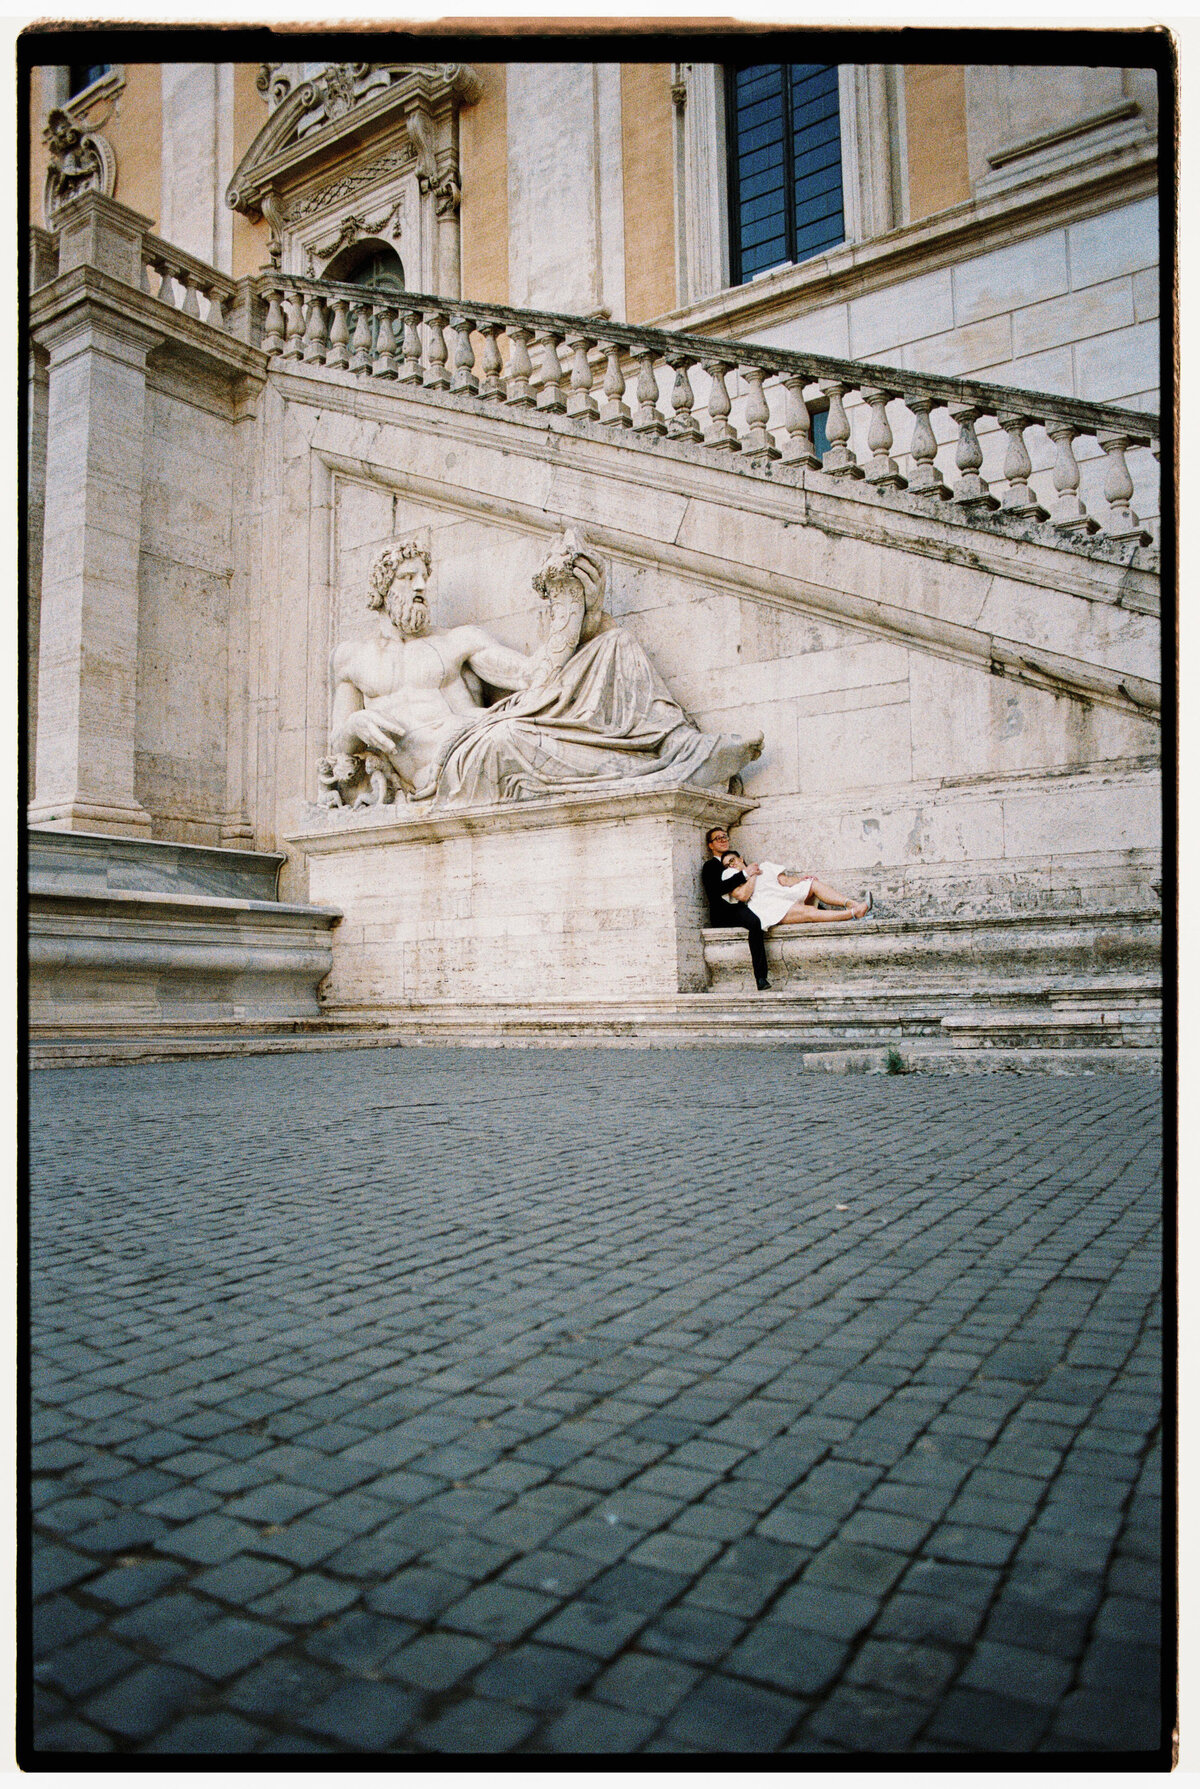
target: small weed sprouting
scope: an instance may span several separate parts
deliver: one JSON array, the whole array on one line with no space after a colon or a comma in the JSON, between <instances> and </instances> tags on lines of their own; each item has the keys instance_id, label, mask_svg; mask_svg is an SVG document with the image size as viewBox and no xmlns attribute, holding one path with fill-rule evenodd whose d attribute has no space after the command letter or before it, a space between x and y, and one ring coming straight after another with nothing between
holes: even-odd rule
<instances>
[{"instance_id":1,"label":"small weed sprouting","mask_svg":"<svg viewBox=\"0 0 1200 1789\"><path fill-rule=\"evenodd\" d=\"M907 1072L906 1066L900 1052L894 1047L890 1047L887 1052L885 1067L885 1072L890 1075L899 1075Z\"/></svg>"}]
</instances>

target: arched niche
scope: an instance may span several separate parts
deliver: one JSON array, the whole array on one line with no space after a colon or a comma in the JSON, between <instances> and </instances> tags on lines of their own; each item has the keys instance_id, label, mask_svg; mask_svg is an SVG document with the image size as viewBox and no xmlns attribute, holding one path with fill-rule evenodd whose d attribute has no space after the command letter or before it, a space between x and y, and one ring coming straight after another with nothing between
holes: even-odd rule
<instances>
[{"instance_id":1,"label":"arched niche","mask_svg":"<svg viewBox=\"0 0 1200 1789\"><path fill-rule=\"evenodd\" d=\"M321 270L321 277L328 280L359 285L385 291L402 291L406 289L404 266L396 250L381 238L365 237L338 250Z\"/></svg>"}]
</instances>

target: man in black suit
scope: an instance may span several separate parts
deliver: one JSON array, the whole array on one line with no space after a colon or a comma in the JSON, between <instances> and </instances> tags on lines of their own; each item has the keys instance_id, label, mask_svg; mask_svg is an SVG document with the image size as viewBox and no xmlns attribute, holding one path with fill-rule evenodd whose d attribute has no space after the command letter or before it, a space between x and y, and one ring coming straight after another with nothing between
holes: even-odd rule
<instances>
[{"instance_id":1,"label":"man in black suit","mask_svg":"<svg viewBox=\"0 0 1200 1789\"><path fill-rule=\"evenodd\" d=\"M707 857L701 870L702 882L709 909L709 924L715 927L737 926L747 930L751 959L757 986L761 992L769 989L765 936L760 920L744 903L729 903L723 897L746 880L744 873L723 881L722 854L731 849L727 830L721 826L713 826L706 834Z\"/></svg>"}]
</instances>

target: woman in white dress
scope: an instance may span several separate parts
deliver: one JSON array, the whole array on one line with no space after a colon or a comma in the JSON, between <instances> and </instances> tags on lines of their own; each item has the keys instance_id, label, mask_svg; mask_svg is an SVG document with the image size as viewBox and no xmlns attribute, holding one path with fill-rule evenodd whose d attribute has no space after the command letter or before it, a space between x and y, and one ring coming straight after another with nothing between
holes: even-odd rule
<instances>
[{"instance_id":1,"label":"woman in white dress","mask_svg":"<svg viewBox=\"0 0 1200 1789\"><path fill-rule=\"evenodd\" d=\"M862 918L873 909L873 896L869 893L865 902L853 902L813 876L790 875L781 865L769 862L747 865L738 852L732 850L722 855L723 881L729 888L724 897L727 901L744 903L756 914L764 930L780 925L813 922L831 922Z\"/></svg>"}]
</instances>

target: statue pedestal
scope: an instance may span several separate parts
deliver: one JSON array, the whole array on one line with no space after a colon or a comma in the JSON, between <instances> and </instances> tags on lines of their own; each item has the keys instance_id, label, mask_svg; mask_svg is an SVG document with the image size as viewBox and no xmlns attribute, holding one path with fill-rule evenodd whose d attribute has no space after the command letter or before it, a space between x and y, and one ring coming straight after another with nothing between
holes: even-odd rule
<instances>
[{"instance_id":1,"label":"statue pedestal","mask_svg":"<svg viewBox=\"0 0 1200 1789\"><path fill-rule=\"evenodd\" d=\"M358 1010L427 1003L639 997L701 991L709 985L700 930L706 919L699 879L706 829L718 823L732 825L758 804L742 798L690 788L610 790L449 812L417 814L403 805L329 814L310 809L311 822L287 841L308 859L310 901L339 908L345 917L333 936L333 968L321 995L328 1010Z\"/></svg>"}]
</instances>

